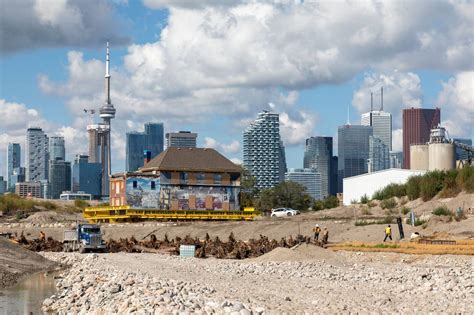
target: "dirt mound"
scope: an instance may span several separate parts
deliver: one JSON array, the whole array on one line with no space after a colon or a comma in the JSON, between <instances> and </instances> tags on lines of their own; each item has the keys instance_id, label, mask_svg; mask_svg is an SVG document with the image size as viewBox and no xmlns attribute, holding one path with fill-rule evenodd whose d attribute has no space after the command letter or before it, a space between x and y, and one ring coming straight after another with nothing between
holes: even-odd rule
<instances>
[{"instance_id":1,"label":"dirt mound","mask_svg":"<svg viewBox=\"0 0 474 315\"><path fill-rule=\"evenodd\" d=\"M302 244L294 249L280 247L276 248L268 253L251 260L257 262L275 262L298 261L310 261L327 262L333 264L344 264L343 257L330 250L326 249L310 244Z\"/></svg>"},{"instance_id":2,"label":"dirt mound","mask_svg":"<svg viewBox=\"0 0 474 315\"><path fill-rule=\"evenodd\" d=\"M13 243L10 241L0 237L0 288L14 284L18 279L26 274L49 269L55 266L55 263L46 259L38 254L23 248L17 244Z\"/></svg>"},{"instance_id":3,"label":"dirt mound","mask_svg":"<svg viewBox=\"0 0 474 315\"><path fill-rule=\"evenodd\" d=\"M40 211L42 212L37 212L31 215L27 218L21 221L26 223L41 224L48 224L60 222L74 222L79 219L82 221L81 217L75 214L66 214L60 213L53 211Z\"/></svg>"}]
</instances>

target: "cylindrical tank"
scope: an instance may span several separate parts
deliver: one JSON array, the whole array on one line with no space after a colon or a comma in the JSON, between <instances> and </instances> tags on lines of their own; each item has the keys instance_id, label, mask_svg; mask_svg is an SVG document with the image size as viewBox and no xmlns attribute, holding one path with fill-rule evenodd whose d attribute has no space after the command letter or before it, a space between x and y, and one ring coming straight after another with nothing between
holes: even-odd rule
<instances>
[{"instance_id":1,"label":"cylindrical tank","mask_svg":"<svg viewBox=\"0 0 474 315\"><path fill-rule=\"evenodd\" d=\"M429 171L436 170L451 170L455 168L455 149L454 144L448 143L430 143L428 152L429 152Z\"/></svg>"},{"instance_id":2,"label":"cylindrical tank","mask_svg":"<svg viewBox=\"0 0 474 315\"><path fill-rule=\"evenodd\" d=\"M429 156L428 145L424 144L420 145L411 145L410 148L410 169L413 170L428 170L429 168Z\"/></svg>"}]
</instances>

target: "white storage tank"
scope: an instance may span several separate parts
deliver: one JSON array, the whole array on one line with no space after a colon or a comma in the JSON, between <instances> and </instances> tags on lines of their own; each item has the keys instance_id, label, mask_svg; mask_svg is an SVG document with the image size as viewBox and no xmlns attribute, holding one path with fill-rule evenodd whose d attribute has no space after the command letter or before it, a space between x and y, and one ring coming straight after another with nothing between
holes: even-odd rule
<instances>
[{"instance_id":1,"label":"white storage tank","mask_svg":"<svg viewBox=\"0 0 474 315\"><path fill-rule=\"evenodd\" d=\"M427 144L424 144L420 145L411 145L410 148L410 169L413 170L428 170L429 168L429 153L428 146Z\"/></svg>"},{"instance_id":2,"label":"white storage tank","mask_svg":"<svg viewBox=\"0 0 474 315\"><path fill-rule=\"evenodd\" d=\"M448 143L430 143L428 153L429 151L429 162L428 166L430 171L435 170L451 170L455 168L455 148L454 144Z\"/></svg>"}]
</instances>

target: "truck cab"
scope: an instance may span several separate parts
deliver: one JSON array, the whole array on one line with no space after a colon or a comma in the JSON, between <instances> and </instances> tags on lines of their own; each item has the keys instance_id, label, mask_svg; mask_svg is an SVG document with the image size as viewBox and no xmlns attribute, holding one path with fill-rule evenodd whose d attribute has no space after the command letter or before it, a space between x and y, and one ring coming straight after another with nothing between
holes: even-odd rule
<instances>
[{"instance_id":1,"label":"truck cab","mask_svg":"<svg viewBox=\"0 0 474 315\"><path fill-rule=\"evenodd\" d=\"M82 253L89 251L104 251L106 248L105 242L102 238L102 234L99 225L93 224L78 224L75 230L64 231L64 251L73 251L78 250Z\"/></svg>"}]
</instances>

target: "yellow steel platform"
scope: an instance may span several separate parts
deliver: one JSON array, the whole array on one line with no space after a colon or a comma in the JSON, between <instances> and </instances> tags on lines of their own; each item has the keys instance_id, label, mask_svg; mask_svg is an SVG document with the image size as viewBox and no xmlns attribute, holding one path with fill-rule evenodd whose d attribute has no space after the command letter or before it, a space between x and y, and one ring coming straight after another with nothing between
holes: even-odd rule
<instances>
[{"instance_id":1,"label":"yellow steel platform","mask_svg":"<svg viewBox=\"0 0 474 315\"><path fill-rule=\"evenodd\" d=\"M171 210L149 209L134 209L129 206L102 206L100 207L95 207L85 208L83 212L84 218L91 223L99 223L134 222L149 220L248 220L246 221L253 220L259 213L256 211L232 211L210 210Z\"/></svg>"}]
</instances>

